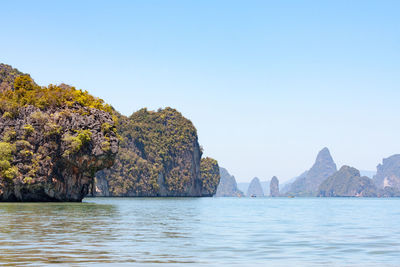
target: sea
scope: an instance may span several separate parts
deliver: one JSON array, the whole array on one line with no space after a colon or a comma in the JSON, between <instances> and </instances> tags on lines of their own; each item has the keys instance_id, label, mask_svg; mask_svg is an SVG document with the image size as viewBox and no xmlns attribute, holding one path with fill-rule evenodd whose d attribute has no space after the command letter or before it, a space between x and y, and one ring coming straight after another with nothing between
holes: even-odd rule
<instances>
[{"instance_id":1,"label":"sea","mask_svg":"<svg viewBox=\"0 0 400 267\"><path fill-rule=\"evenodd\" d=\"M43 266L54 264L64 266L88 266L92 265L109 266L254 266L400 266L400 198L222 198L212 197L208 198L85 198L82 203L0 203L0 265Z\"/></svg>"}]
</instances>

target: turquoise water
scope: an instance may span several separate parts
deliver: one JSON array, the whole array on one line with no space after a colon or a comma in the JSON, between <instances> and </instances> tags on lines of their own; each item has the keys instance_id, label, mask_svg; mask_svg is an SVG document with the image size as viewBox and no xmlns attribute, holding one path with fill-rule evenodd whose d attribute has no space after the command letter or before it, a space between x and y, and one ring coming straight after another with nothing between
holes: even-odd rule
<instances>
[{"instance_id":1,"label":"turquoise water","mask_svg":"<svg viewBox=\"0 0 400 267\"><path fill-rule=\"evenodd\" d=\"M308 266L400 266L400 199L320 198L124 198L86 198L83 203L0 203L1 224L0 229L0 263L43 265L53 263L69 265L108 264L161 264L233 265Z\"/></svg>"}]
</instances>

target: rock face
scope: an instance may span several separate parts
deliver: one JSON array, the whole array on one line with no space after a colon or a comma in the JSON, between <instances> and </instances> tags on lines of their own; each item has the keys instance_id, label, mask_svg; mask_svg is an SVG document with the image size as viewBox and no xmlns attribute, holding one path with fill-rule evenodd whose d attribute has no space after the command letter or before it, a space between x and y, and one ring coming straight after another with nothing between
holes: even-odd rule
<instances>
[{"instance_id":1,"label":"rock face","mask_svg":"<svg viewBox=\"0 0 400 267\"><path fill-rule=\"evenodd\" d=\"M279 192L279 181L277 177L275 176L273 177L272 178L270 184L270 196L273 197L278 197L280 195Z\"/></svg>"},{"instance_id":2,"label":"rock face","mask_svg":"<svg viewBox=\"0 0 400 267\"><path fill-rule=\"evenodd\" d=\"M387 158L383 159L383 162L377 166L377 173L373 178L375 183L379 189L383 189L387 187L390 187L394 189L392 190L400 190L400 155L398 154Z\"/></svg>"},{"instance_id":3,"label":"rock face","mask_svg":"<svg viewBox=\"0 0 400 267\"><path fill-rule=\"evenodd\" d=\"M216 196L219 197L242 197L244 196L243 192L238 189L236 181L234 176L231 176L228 171L224 168L220 167L220 175L221 177L220 182L217 188Z\"/></svg>"},{"instance_id":4,"label":"rock face","mask_svg":"<svg viewBox=\"0 0 400 267\"><path fill-rule=\"evenodd\" d=\"M247 196L263 197L264 195L264 194L259 178L255 177L256 178L253 178L250 184L247 192Z\"/></svg>"},{"instance_id":5,"label":"rock face","mask_svg":"<svg viewBox=\"0 0 400 267\"><path fill-rule=\"evenodd\" d=\"M400 190L396 188L390 187L387 186L382 189L378 189L378 193L379 197L400 197Z\"/></svg>"},{"instance_id":6,"label":"rock face","mask_svg":"<svg viewBox=\"0 0 400 267\"><path fill-rule=\"evenodd\" d=\"M18 71L13 71L10 77L0 80L4 90L0 95L0 201L81 201L89 192L93 185L95 172L112 165L118 149L118 142L113 119L110 113L106 111L101 101L84 92L65 85L61 86L38 87L29 76L12 76ZM14 79L14 86L5 86L9 81Z\"/></svg>"},{"instance_id":7,"label":"rock face","mask_svg":"<svg viewBox=\"0 0 400 267\"><path fill-rule=\"evenodd\" d=\"M318 193L318 189L322 182L326 180L330 176L337 171L337 167L332 158L328 149L329 148L323 148L318 154L315 162L311 169L307 172L305 176L299 178L293 182L287 195L300 196L314 196Z\"/></svg>"},{"instance_id":8,"label":"rock face","mask_svg":"<svg viewBox=\"0 0 400 267\"><path fill-rule=\"evenodd\" d=\"M204 161L211 173L206 175L204 169L201 174L201 159L202 153L198 141L197 132L191 121L183 117L181 113L171 108L165 108L155 112L142 109L127 117L119 115L118 119L119 123L118 132L122 139L116 161L112 168L96 173L96 185L95 196L128 196L132 197L181 196L209 196L214 193L219 182L218 165L213 163L211 159ZM204 180L207 175L212 180Z\"/></svg>"},{"instance_id":9,"label":"rock face","mask_svg":"<svg viewBox=\"0 0 400 267\"><path fill-rule=\"evenodd\" d=\"M17 69L13 68L9 65L4 64L0 63L0 93L9 90L14 90L14 80L19 76L24 75L28 75L21 72Z\"/></svg>"},{"instance_id":10,"label":"rock face","mask_svg":"<svg viewBox=\"0 0 400 267\"><path fill-rule=\"evenodd\" d=\"M216 194L217 188L220 181L220 175L218 163L216 160L208 157L201 159L200 169L200 173L202 184L202 190L201 195L203 196L210 197Z\"/></svg>"},{"instance_id":11,"label":"rock face","mask_svg":"<svg viewBox=\"0 0 400 267\"><path fill-rule=\"evenodd\" d=\"M284 195L289 192L293 183L297 180L304 179L306 176L308 172L307 170L300 175L296 177L292 178L288 181L282 184L280 191L280 194Z\"/></svg>"},{"instance_id":12,"label":"rock face","mask_svg":"<svg viewBox=\"0 0 400 267\"><path fill-rule=\"evenodd\" d=\"M320 185L319 190L318 196L323 197L377 197L377 189L372 180L365 176L361 177L360 173L357 169L347 166L343 166L342 168L327 179Z\"/></svg>"}]
</instances>

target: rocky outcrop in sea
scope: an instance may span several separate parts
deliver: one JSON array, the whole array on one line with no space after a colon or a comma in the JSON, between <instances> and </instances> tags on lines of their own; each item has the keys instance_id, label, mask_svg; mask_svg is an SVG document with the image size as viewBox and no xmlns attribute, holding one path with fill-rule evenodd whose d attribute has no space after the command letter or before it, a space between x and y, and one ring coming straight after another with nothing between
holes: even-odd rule
<instances>
[{"instance_id":1,"label":"rocky outcrop in sea","mask_svg":"<svg viewBox=\"0 0 400 267\"><path fill-rule=\"evenodd\" d=\"M361 177L360 172L356 169L352 167L347 166L343 166L340 170L336 172L328 178L320 185L319 189L318 196L323 197L377 197L377 189L373 181L369 178L365 176Z\"/></svg>"},{"instance_id":2,"label":"rocky outcrop in sea","mask_svg":"<svg viewBox=\"0 0 400 267\"><path fill-rule=\"evenodd\" d=\"M146 197L163 197L167 196L182 197L189 197L210 196L215 194L219 181L219 168L217 162L211 158L203 159L203 164L201 164L202 151L198 142L197 132L192 122L184 117L176 109L167 108L156 111L140 110L128 117L118 114L119 127L118 132L121 137L120 149L114 165L107 170L103 170L96 174L96 186L94 196Z\"/></svg>"},{"instance_id":3,"label":"rocky outcrop in sea","mask_svg":"<svg viewBox=\"0 0 400 267\"><path fill-rule=\"evenodd\" d=\"M87 93L66 85L43 87L37 86L28 75L22 75L15 69L11 69L10 77L5 74L10 70L9 66L2 69L0 83L3 91L0 96L0 201L81 201L91 190L93 186L95 173L102 169L112 166L118 149L118 140L112 116L101 100L93 97Z\"/></svg>"},{"instance_id":4,"label":"rocky outcrop in sea","mask_svg":"<svg viewBox=\"0 0 400 267\"><path fill-rule=\"evenodd\" d=\"M264 195L264 194L259 178L255 177L256 178L253 178L248 188L247 195L247 196L252 197L263 197Z\"/></svg>"},{"instance_id":5,"label":"rocky outcrop in sea","mask_svg":"<svg viewBox=\"0 0 400 267\"><path fill-rule=\"evenodd\" d=\"M206 197L210 197L215 195L217 190L218 185L220 182L220 169L218 163L215 159L208 157L201 159L200 168L200 174L202 183L201 187L202 189L201 196Z\"/></svg>"},{"instance_id":6,"label":"rocky outcrop in sea","mask_svg":"<svg viewBox=\"0 0 400 267\"><path fill-rule=\"evenodd\" d=\"M280 195L279 190L279 181L277 177L275 176L273 176L270 183L270 196L273 197L278 197Z\"/></svg>"},{"instance_id":7,"label":"rocky outcrop in sea","mask_svg":"<svg viewBox=\"0 0 400 267\"><path fill-rule=\"evenodd\" d=\"M219 184L217 188L216 195L214 196L221 197L242 197L244 196L243 192L238 189L236 181L234 176L230 175L228 171L224 168L220 167L220 174L221 178Z\"/></svg>"}]
</instances>

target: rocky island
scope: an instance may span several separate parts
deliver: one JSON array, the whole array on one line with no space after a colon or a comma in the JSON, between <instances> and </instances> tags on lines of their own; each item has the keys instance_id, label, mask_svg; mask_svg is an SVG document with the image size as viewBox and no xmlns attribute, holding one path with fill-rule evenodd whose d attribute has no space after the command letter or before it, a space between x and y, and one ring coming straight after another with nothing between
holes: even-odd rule
<instances>
[{"instance_id":1,"label":"rocky island","mask_svg":"<svg viewBox=\"0 0 400 267\"><path fill-rule=\"evenodd\" d=\"M234 176L230 175L228 171L224 168L220 167L220 182L217 188L216 195L218 197L243 197L244 193L238 189L236 181Z\"/></svg>"},{"instance_id":2,"label":"rocky island","mask_svg":"<svg viewBox=\"0 0 400 267\"><path fill-rule=\"evenodd\" d=\"M256 178L253 178L250 184L247 192L247 196L252 197L263 197L264 195L264 194L259 178L255 177Z\"/></svg>"},{"instance_id":3,"label":"rocky island","mask_svg":"<svg viewBox=\"0 0 400 267\"><path fill-rule=\"evenodd\" d=\"M360 172L356 169L352 167L346 166L342 166L339 171L335 172L333 175L328 178L320 185L319 190L318 196L323 197L377 197L377 189L372 180L365 176L361 177Z\"/></svg>"},{"instance_id":4,"label":"rocky island","mask_svg":"<svg viewBox=\"0 0 400 267\"><path fill-rule=\"evenodd\" d=\"M24 74L8 65L0 64L0 192L0 201L81 201L89 192L93 186L95 173L104 168L112 166L118 149L118 140L111 107L105 104L102 100L92 96L86 92L67 85L50 85L46 87L38 86L29 75Z\"/></svg>"},{"instance_id":5,"label":"rocky island","mask_svg":"<svg viewBox=\"0 0 400 267\"><path fill-rule=\"evenodd\" d=\"M273 197L279 197L280 193L279 192L279 181L277 177L275 176L273 176L270 182L270 196Z\"/></svg>"},{"instance_id":6,"label":"rocky island","mask_svg":"<svg viewBox=\"0 0 400 267\"><path fill-rule=\"evenodd\" d=\"M211 196L215 194L220 179L218 163L214 159L208 158L202 159L202 151L198 142L197 132L192 122L184 117L176 109L166 108L155 111L150 111L142 109L134 113L129 117L118 114L118 133L121 137L120 149L114 165L109 169L100 171L96 176L96 186L93 195L100 196L158 197L175 196Z\"/></svg>"},{"instance_id":7,"label":"rocky island","mask_svg":"<svg viewBox=\"0 0 400 267\"><path fill-rule=\"evenodd\" d=\"M201 196L206 197L210 197L215 195L219 184L221 176L220 175L220 169L218 163L215 159L208 157L201 159L200 168L200 174L202 193L201 191Z\"/></svg>"}]
</instances>

